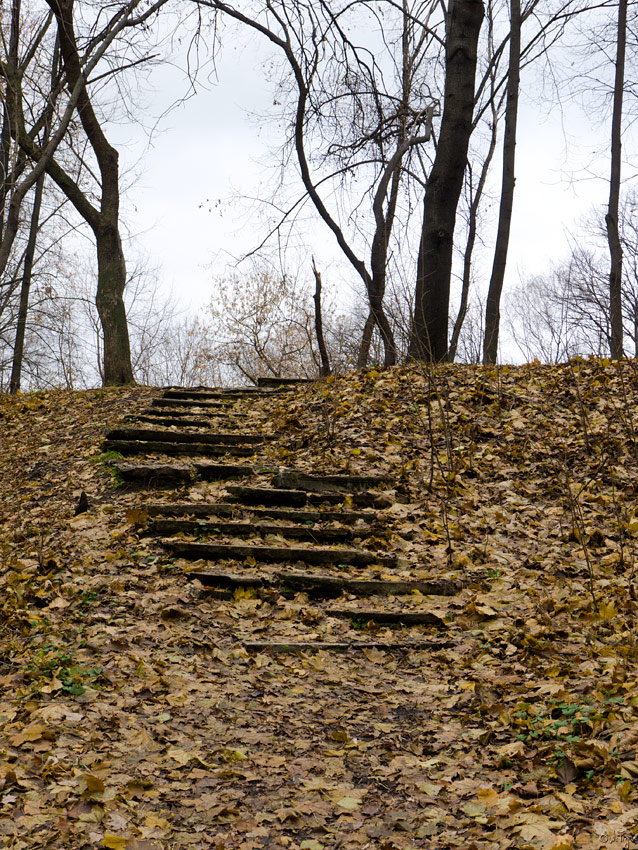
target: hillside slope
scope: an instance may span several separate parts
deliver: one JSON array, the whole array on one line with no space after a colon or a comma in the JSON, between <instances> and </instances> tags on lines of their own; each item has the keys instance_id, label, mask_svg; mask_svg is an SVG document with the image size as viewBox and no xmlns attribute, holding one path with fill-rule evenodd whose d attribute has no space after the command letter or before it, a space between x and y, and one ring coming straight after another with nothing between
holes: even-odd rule
<instances>
[{"instance_id":1,"label":"hillside slope","mask_svg":"<svg viewBox=\"0 0 638 850\"><path fill-rule=\"evenodd\" d=\"M590 360L559 367L397 369L359 373L260 399L235 412L245 427L274 433L263 463L309 475L385 474L391 478L377 509L379 549L399 558L394 576L412 579L452 578L463 588L451 597L398 596L386 603L396 611L434 611L442 626L385 626L356 619L358 599L346 597L353 622L344 624L303 593L260 593L248 589L212 596L187 577L193 565L169 555L145 532L144 493L120 485L100 447L104 431L141 410L158 392L144 388L0 397L2 559L0 565L0 846L10 848L276 848L588 848L629 846L638 832L637 791L636 539L638 535L638 366ZM346 653L249 651L241 641L259 640L281 648L301 636L305 641L358 640L367 645ZM158 497L200 503L228 492L226 483L202 481ZM88 510L73 516L82 490L88 497Z\"/></svg>"}]
</instances>

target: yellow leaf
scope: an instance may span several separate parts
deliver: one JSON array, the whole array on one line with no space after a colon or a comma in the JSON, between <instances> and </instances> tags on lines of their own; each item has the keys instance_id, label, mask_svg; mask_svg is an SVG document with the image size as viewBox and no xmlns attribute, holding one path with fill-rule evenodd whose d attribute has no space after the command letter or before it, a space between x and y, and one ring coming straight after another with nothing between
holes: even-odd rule
<instances>
[{"instance_id":1,"label":"yellow leaf","mask_svg":"<svg viewBox=\"0 0 638 850\"><path fill-rule=\"evenodd\" d=\"M220 747L219 752L221 758L226 762L246 760L248 757L242 750L235 748Z\"/></svg>"},{"instance_id":2,"label":"yellow leaf","mask_svg":"<svg viewBox=\"0 0 638 850\"><path fill-rule=\"evenodd\" d=\"M83 774L83 779L86 784L86 790L91 794L103 792L105 788L103 780L96 776L88 773Z\"/></svg>"},{"instance_id":3,"label":"yellow leaf","mask_svg":"<svg viewBox=\"0 0 638 850\"><path fill-rule=\"evenodd\" d=\"M245 560L245 564L251 567L256 567L257 563L256 559L252 556L248 556Z\"/></svg>"},{"instance_id":4,"label":"yellow leaf","mask_svg":"<svg viewBox=\"0 0 638 850\"><path fill-rule=\"evenodd\" d=\"M167 752L168 757L172 759L182 765L186 765L193 757L191 753L180 748L174 747L170 747Z\"/></svg>"},{"instance_id":5,"label":"yellow leaf","mask_svg":"<svg viewBox=\"0 0 638 850\"><path fill-rule=\"evenodd\" d=\"M574 844L574 838L570 835L561 835L556 837L555 841L551 845L550 850L573 850Z\"/></svg>"},{"instance_id":6,"label":"yellow leaf","mask_svg":"<svg viewBox=\"0 0 638 850\"><path fill-rule=\"evenodd\" d=\"M302 841L300 845L300 850L323 850L325 845L318 841L314 839L307 839Z\"/></svg>"},{"instance_id":7,"label":"yellow leaf","mask_svg":"<svg viewBox=\"0 0 638 850\"><path fill-rule=\"evenodd\" d=\"M443 786L428 782L424 782L422 783L417 783L416 787L420 792L432 797L435 796L442 790Z\"/></svg>"},{"instance_id":8,"label":"yellow leaf","mask_svg":"<svg viewBox=\"0 0 638 850\"><path fill-rule=\"evenodd\" d=\"M9 737L9 742L14 746L18 747L27 742L33 742L41 739L47 730L47 726L40 724L33 724L23 729L23 731Z\"/></svg>"},{"instance_id":9,"label":"yellow leaf","mask_svg":"<svg viewBox=\"0 0 638 850\"><path fill-rule=\"evenodd\" d=\"M617 791L620 797L627 800L632 791L632 787L631 783L627 778L621 785L617 786Z\"/></svg>"},{"instance_id":10,"label":"yellow leaf","mask_svg":"<svg viewBox=\"0 0 638 850\"><path fill-rule=\"evenodd\" d=\"M571 812L584 813L584 804L569 794L556 791L554 794L564 805Z\"/></svg>"},{"instance_id":11,"label":"yellow leaf","mask_svg":"<svg viewBox=\"0 0 638 850\"><path fill-rule=\"evenodd\" d=\"M481 802L474 802L470 801L461 805L461 810L469 817L478 817L484 814L486 809L485 803Z\"/></svg>"},{"instance_id":12,"label":"yellow leaf","mask_svg":"<svg viewBox=\"0 0 638 850\"><path fill-rule=\"evenodd\" d=\"M500 800L500 794L492 788L486 788L480 790L477 795L479 801L489 808L496 806Z\"/></svg>"},{"instance_id":13,"label":"yellow leaf","mask_svg":"<svg viewBox=\"0 0 638 850\"><path fill-rule=\"evenodd\" d=\"M103 839L102 844L103 847L113 850L126 850L127 844L127 838L121 836L117 836L113 834L106 833Z\"/></svg>"},{"instance_id":14,"label":"yellow leaf","mask_svg":"<svg viewBox=\"0 0 638 850\"><path fill-rule=\"evenodd\" d=\"M360 800L356 798L352 797L344 797L336 801L336 805L347 810L352 810L357 809L360 805Z\"/></svg>"},{"instance_id":15,"label":"yellow leaf","mask_svg":"<svg viewBox=\"0 0 638 850\"><path fill-rule=\"evenodd\" d=\"M152 814L148 814L145 819L145 824L147 827L156 828L162 830L166 830L170 829L170 822L166 818L160 817Z\"/></svg>"},{"instance_id":16,"label":"yellow leaf","mask_svg":"<svg viewBox=\"0 0 638 850\"><path fill-rule=\"evenodd\" d=\"M608 620L612 619L618 615L618 611L616 607L614 602L609 603L605 603L601 602L599 605L599 614L602 619Z\"/></svg>"},{"instance_id":17,"label":"yellow leaf","mask_svg":"<svg viewBox=\"0 0 638 850\"><path fill-rule=\"evenodd\" d=\"M132 525L144 525L147 521L149 517L148 513L142 509L136 508L131 508L126 510L126 521Z\"/></svg>"}]
</instances>

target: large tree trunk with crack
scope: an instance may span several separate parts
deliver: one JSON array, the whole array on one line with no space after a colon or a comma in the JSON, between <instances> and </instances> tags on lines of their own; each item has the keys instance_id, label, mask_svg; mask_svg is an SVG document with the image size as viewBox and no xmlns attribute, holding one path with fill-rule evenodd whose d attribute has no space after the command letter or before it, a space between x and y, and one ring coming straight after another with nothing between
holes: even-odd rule
<instances>
[{"instance_id":1,"label":"large tree trunk with crack","mask_svg":"<svg viewBox=\"0 0 638 850\"><path fill-rule=\"evenodd\" d=\"M454 232L458 202L462 188L473 115L478 38L484 15L482 0L451 0L447 19L446 72L443 113L436 156L426 185L422 231L418 257L414 313L409 350L410 356L416 359L444 361L448 354L448 327L450 283Z\"/></svg>"}]
</instances>

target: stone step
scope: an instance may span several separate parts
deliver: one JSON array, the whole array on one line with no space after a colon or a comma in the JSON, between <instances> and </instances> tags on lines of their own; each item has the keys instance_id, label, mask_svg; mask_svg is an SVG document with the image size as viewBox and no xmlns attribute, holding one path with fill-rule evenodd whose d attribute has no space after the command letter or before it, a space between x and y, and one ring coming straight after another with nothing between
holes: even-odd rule
<instances>
[{"instance_id":1,"label":"stone step","mask_svg":"<svg viewBox=\"0 0 638 850\"><path fill-rule=\"evenodd\" d=\"M358 579L332 575L318 574L314 575L295 571L279 571L270 576L210 571L186 572L186 577L191 580L197 580L206 587L234 589L238 587L267 588L286 587L296 592L306 592L312 595L333 598L345 592L357 596L409 595L417 591L423 595L453 596L462 589L463 583L447 579L415 580L402 581L378 579Z\"/></svg>"},{"instance_id":2,"label":"stone step","mask_svg":"<svg viewBox=\"0 0 638 850\"><path fill-rule=\"evenodd\" d=\"M200 408L204 410L213 410L222 411L228 408L232 399L222 400L198 400L179 398L168 398L152 399L151 407L158 409L166 409L181 408L188 408L192 410L197 410Z\"/></svg>"},{"instance_id":3,"label":"stone step","mask_svg":"<svg viewBox=\"0 0 638 850\"><path fill-rule=\"evenodd\" d=\"M181 389L168 389L163 394L163 399L186 400L198 404L203 401L222 400L228 399L233 400L249 397L250 398L258 397L262 396L267 397L278 394L281 390L275 389L264 389L257 387L247 387L245 388L231 388L215 390L214 389L202 391Z\"/></svg>"},{"instance_id":4,"label":"stone step","mask_svg":"<svg viewBox=\"0 0 638 850\"><path fill-rule=\"evenodd\" d=\"M280 640L260 641L238 638L245 651L254 652L293 653L331 651L347 653L353 651L361 651L372 650L393 652L398 651L434 651L454 647L454 641L448 639L439 640L391 642L383 641L324 641Z\"/></svg>"},{"instance_id":5,"label":"stone step","mask_svg":"<svg viewBox=\"0 0 638 850\"><path fill-rule=\"evenodd\" d=\"M281 386L290 387L315 383L315 379L305 378L287 378L265 377L261 377L257 379L257 387L279 387Z\"/></svg>"},{"instance_id":6,"label":"stone step","mask_svg":"<svg viewBox=\"0 0 638 850\"><path fill-rule=\"evenodd\" d=\"M335 491L352 490L357 491L391 483L393 480L391 476L380 474L363 475L359 474L349 475L340 474L324 475L313 475L292 469L279 470L272 480L272 486L281 489L294 489L310 491Z\"/></svg>"},{"instance_id":7,"label":"stone step","mask_svg":"<svg viewBox=\"0 0 638 850\"><path fill-rule=\"evenodd\" d=\"M192 464L187 466L174 464L160 464L150 463L140 464L116 462L113 466L122 480L131 482L144 483L152 486L153 482L191 481L196 477L206 480L221 480L248 477L254 475L254 468L250 466L234 464Z\"/></svg>"},{"instance_id":8,"label":"stone step","mask_svg":"<svg viewBox=\"0 0 638 850\"><path fill-rule=\"evenodd\" d=\"M230 486L226 489L232 498L245 504L258 505L273 505L295 507L303 507L307 505L319 505L323 503L337 504L341 503L346 499L350 499L353 505L360 507L375 507L380 509L391 506L392 501L382 494L371 492L356 492L352 493L334 492L309 493L304 490L251 487L245 486Z\"/></svg>"},{"instance_id":9,"label":"stone step","mask_svg":"<svg viewBox=\"0 0 638 850\"><path fill-rule=\"evenodd\" d=\"M257 470L252 466L239 464L195 463L194 467L196 475L203 480L219 480L250 477L254 475Z\"/></svg>"},{"instance_id":10,"label":"stone step","mask_svg":"<svg viewBox=\"0 0 638 850\"><path fill-rule=\"evenodd\" d=\"M371 552L351 549L333 549L321 547L306 548L298 547L283 547L251 545L200 543L165 538L160 541L163 546L175 556L193 560L201 559L212 560L245 560L252 557L256 562L268 563L298 561L314 565L330 563L364 567L374 565L390 568L396 566L398 559L394 556L382 556Z\"/></svg>"},{"instance_id":11,"label":"stone step","mask_svg":"<svg viewBox=\"0 0 638 850\"><path fill-rule=\"evenodd\" d=\"M232 445L219 445L196 442L192 443L128 440L105 440L103 444L104 451L116 451L123 455L144 454L154 453L158 454L188 456L203 455L218 457L226 455L245 457L249 457L255 454L255 447Z\"/></svg>"},{"instance_id":12,"label":"stone step","mask_svg":"<svg viewBox=\"0 0 638 850\"><path fill-rule=\"evenodd\" d=\"M115 462L113 466L121 480L128 482L145 483L149 485L170 482L191 481L193 477L193 468L188 466L169 464L136 464Z\"/></svg>"},{"instance_id":13,"label":"stone step","mask_svg":"<svg viewBox=\"0 0 638 850\"><path fill-rule=\"evenodd\" d=\"M106 440L145 441L154 441L178 443L201 443L219 445L228 444L226 445L260 444L266 441L273 439L272 435L225 433L206 433L208 434L178 432L161 429L120 428L109 431L106 435Z\"/></svg>"},{"instance_id":14,"label":"stone step","mask_svg":"<svg viewBox=\"0 0 638 850\"><path fill-rule=\"evenodd\" d=\"M411 625L432 625L440 627L446 627L444 619L440 615L430 612L421 612L343 609L325 609L325 616L343 619L349 619L358 623L366 623L370 622L382 624Z\"/></svg>"},{"instance_id":15,"label":"stone step","mask_svg":"<svg viewBox=\"0 0 638 850\"><path fill-rule=\"evenodd\" d=\"M312 522L312 523L333 521L353 524L360 521L370 524L378 521L377 513L367 511L331 510L299 510L288 508L261 508L244 506L226 502L213 504L191 503L171 503L143 506L139 509L151 516L164 516L171 517L185 516L208 517L214 516L225 517L231 517L238 513L274 519L289 520L296 523Z\"/></svg>"},{"instance_id":16,"label":"stone step","mask_svg":"<svg viewBox=\"0 0 638 850\"><path fill-rule=\"evenodd\" d=\"M170 427L187 427L208 428L211 424L210 420L204 419L194 419L167 417L147 415L138 415L131 418L137 422L141 422L146 424L159 425Z\"/></svg>"},{"instance_id":17,"label":"stone step","mask_svg":"<svg viewBox=\"0 0 638 850\"><path fill-rule=\"evenodd\" d=\"M278 535L284 538L319 543L349 542L356 538L371 536L374 532L369 526L355 529L345 528L314 528L306 526L285 526L262 522L224 522L170 519L156 519L149 524L147 531L161 535L186 534L199 537L218 535L244 537L263 537L269 535Z\"/></svg>"},{"instance_id":18,"label":"stone step","mask_svg":"<svg viewBox=\"0 0 638 850\"><path fill-rule=\"evenodd\" d=\"M205 410L197 410L195 414L191 409L183 410L171 407L165 408L161 406L148 408L142 411L142 415L153 417L154 421L159 417L167 418L171 420L182 420L174 424L185 424L188 419L193 416L202 417L206 419L201 419L207 426L213 423L213 420L222 418L226 421L233 421L234 416L231 410L226 406L221 406Z\"/></svg>"}]
</instances>

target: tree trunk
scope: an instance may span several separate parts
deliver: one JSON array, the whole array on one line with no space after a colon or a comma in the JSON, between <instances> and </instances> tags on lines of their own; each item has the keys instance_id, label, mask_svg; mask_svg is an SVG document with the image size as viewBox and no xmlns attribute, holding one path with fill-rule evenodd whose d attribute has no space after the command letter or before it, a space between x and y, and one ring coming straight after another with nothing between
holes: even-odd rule
<instances>
[{"instance_id":1,"label":"tree trunk","mask_svg":"<svg viewBox=\"0 0 638 850\"><path fill-rule=\"evenodd\" d=\"M17 394L20 389L24 347L24 342L34 259L36 246L45 177L44 172L38 179L36 185L28 240L24 260L18 316L12 362L12 368L9 393Z\"/></svg>"},{"instance_id":2,"label":"tree trunk","mask_svg":"<svg viewBox=\"0 0 638 850\"><path fill-rule=\"evenodd\" d=\"M361 369L366 367L368 362L370 349L375 325L374 314L370 311L365 322L357 358L357 368Z\"/></svg>"},{"instance_id":3,"label":"tree trunk","mask_svg":"<svg viewBox=\"0 0 638 850\"><path fill-rule=\"evenodd\" d=\"M609 288L611 335L610 346L612 359L619 360L623 358L622 286L622 266L623 256L619 230L619 202L621 175L621 158L622 146L621 142L624 81L625 75L625 56L628 0L619 0L618 9L617 50L614 86L611 143L611 161L610 190L608 211L605 217L610 255L610 265Z\"/></svg>"},{"instance_id":4,"label":"tree trunk","mask_svg":"<svg viewBox=\"0 0 638 850\"><path fill-rule=\"evenodd\" d=\"M492 127L488 152L482 166L476 191L470 205L467 240L463 260L463 273L461 299L456 319L454 325L447 358L449 362L455 362L460 336L467 312L471 281L472 259L477 233L478 212L491 163L496 146L498 122L498 117L496 105L492 99Z\"/></svg>"},{"instance_id":5,"label":"tree trunk","mask_svg":"<svg viewBox=\"0 0 638 850\"><path fill-rule=\"evenodd\" d=\"M508 82L503 149L503 160L502 183L497 236L494 254L493 265L486 303L483 360L484 364L494 364L497 360L500 319L500 305L509 243L515 182L515 155L520 73L521 29L521 19L520 0L510 0L511 22Z\"/></svg>"},{"instance_id":6,"label":"tree trunk","mask_svg":"<svg viewBox=\"0 0 638 850\"><path fill-rule=\"evenodd\" d=\"M10 81L6 81L2 107L3 115L2 128L0 134L0 240L3 236L7 196L10 196L12 186L10 180L11 129L10 110L7 102L9 98L16 99L19 93ZM21 0L13 0L12 5L8 56L9 64L13 69L17 69L20 25Z\"/></svg>"},{"instance_id":7,"label":"tree trunk","mask_svg":"<svg viewBox=\"0 0 638 850\"><path fill-rule=\"evenodd\" d=\"M93 231L96 241L98 268L96 303L104 338L103 385L121 385L133 382L129 335L123 296L126 283L126 268L119 230L119 174L118 153L109 143L95 114L88 92L83 88L78 99L78 113L85 133L98 162L101 180L101 202L99 212L91 209L87 220ZM65 74L70 86L75 86L82 74L73 21L74 0L46 0L56 17ZM69 198L82 213L84 205L78 206L74 197L69 194Z\"/></svg>"},{"instance_id":8,"label":"tree trunk","mask_svg":"<svg viewBox=\"0 0 638 850\"><path fill-rule=\"evenodd\" d=\"M322 280L313 256L312 261L313 271L315 278L315 291L314 295L315 315L315 332L321 360L320 377L326 377L330 375L331 371L329 359L323 331L322 311L321 302Z\"/></svg>"},{"instance_id":9,"label":"tree trunk","mask_svg":"<svg viewBox=\"0 0 638 850\"><path fill-rule=\"evenodd\" d=\"M98 274L96 304L103 331L103 382L105 386L133 383L128 327L123 296L126 280L126 267L118 227L111 224L96 229L95 234L97 246Z\"/></svg>"},{"instance_id":10,"label":"tree trunk","mask_svg":"<svg viewBox=\"0 0 638 850\"><path fill-rule=\"evenodd\" d=\"M456 211L462 187L473 114L478 38L484 14L482 0L450 0L447 22L446 53L446 71L443 112L436 156L426 186L422 231L418 256L414 314L409 349L410 356L417 359L444 361L448 353L449 296Z\"/></svg>"}]
</instances>

